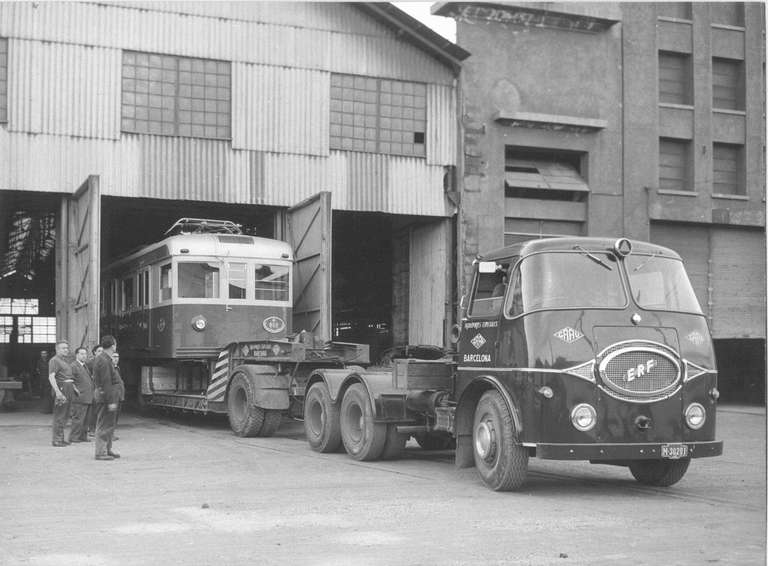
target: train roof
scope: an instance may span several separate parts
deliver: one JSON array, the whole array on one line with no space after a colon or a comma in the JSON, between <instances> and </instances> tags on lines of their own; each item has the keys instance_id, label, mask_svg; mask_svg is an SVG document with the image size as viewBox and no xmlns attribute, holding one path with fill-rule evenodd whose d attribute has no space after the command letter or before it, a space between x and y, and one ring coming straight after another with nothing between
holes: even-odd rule
<instances>
[{"instance_id":1,"label":"train roof","mask_svg":"<svg viewBox=\"0 0 768 566\"><path fill-rule=\"evenodd\" d=\"M185 233L171 236L160 241L133 251L105 267L105 271L111 271L137 261L140 266L148 265L169 257L202 256L213 256L223 258L234 258L293 261L293 253L289 244L282 241L249 235L212 233L192 234Z\"/></svg>"},{"instance_id":2,"label":"train roof","mask_svg":"<svg viewBox=\"0 0 768 566\"><path fill-rule=\"evenodd\" d=\"M495 261L517 256L523 257L535 253L546 251L567 251L583 249L592 252L599 252L612 251L618 238L578 237L565 237L561 238L549 238L529 240L477 255L477 259L481 261ZM635 240L629 240L632 246L632 253L655 254L676 259L682 259L675 251L665 247L646 242Z\"/></svg>"}]
</instances>

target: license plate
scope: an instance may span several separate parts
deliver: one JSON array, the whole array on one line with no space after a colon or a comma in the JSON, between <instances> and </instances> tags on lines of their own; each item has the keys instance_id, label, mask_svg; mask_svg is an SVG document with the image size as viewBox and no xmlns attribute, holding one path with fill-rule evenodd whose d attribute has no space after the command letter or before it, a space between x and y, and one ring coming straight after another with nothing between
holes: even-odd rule
<instances>
[{"instance_id":1,"label":"license plate","mask_svg":"<svg viewBox=\"0 0 768 566\"><path fill-rule=\"evenodd\" d=\"M687 457L688 453L688 446L684 444L663 444L661 447L661 454L662 458L669 459L678 459L682 458Z\"/></svg>"}]
</instances>

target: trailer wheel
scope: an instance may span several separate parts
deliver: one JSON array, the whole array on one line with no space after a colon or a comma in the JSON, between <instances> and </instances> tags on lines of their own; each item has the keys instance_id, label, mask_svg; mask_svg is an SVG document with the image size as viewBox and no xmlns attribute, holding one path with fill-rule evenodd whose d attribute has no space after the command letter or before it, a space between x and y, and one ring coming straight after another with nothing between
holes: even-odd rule
<instances>
[{"instance_id":1,"label":"trailer wheel","mask_svg":"<svg viewBox=\"0 0 768 566\"><path fill-rule=\"evenodd\" d=\"M514 421L509 408L498 391L490 390L483 394L475 410L473 429L473 444L475 464L482 479L487 486L495 491L511 491L519 489L526 482L528 461L528 452L518 441Z\"/></svg>"},{"instance_id":2,"label":"trailer wheel","mask_svg":"<svg viewBox=\"0 0 768 566\"><path fill-rule=\"evenodd\" d=\"M381 460L392 460L399 459L408 439L408 435L397 432L397 427L393 424L388 424L387 427L385 444L381 456Z\"/></svg>"},{"instance_id":3,"label":"trailer wheel","mask_svg":"<svg viewBox=\"0 0 768 566\"><path fill-rule=\"evenodd\" d=\"M351 385L344 395L341 405L340 420L342 441L347 452L354 459L360 461L369 461L378 459L382 453L387 436L386 424L374 422L374 415L368 394L364 386L358 382Z\"/></svg>"},{"instance_id":4,"label":"trailer wheel","mask_svg":"<svg viewBox=\"0 0 768 566\"><path fill-rule=\"evenodd\" d=\"M313 384L306 393L304 405L304 423L305 435L310 446L314 450L321 453L337 452L341 444L341 429L338 406L331 400L327 385L321 381Z\"/></svg>"},{"instance_id":5,"label":"trailer wheel","mask_svg":"<svg viewBox=\"0 0 768 566\"><path fill-rule=\"evenodd\" d=\"M630 472L638 482L646 485L662 487L668 487L680 481L685 474L690 464L690 459L681 459L679 460L640 460L632 461L629 465Z\"/></svg>"},{"instance_id":6,"label":"trailer wheel","mask_svg":"<svg viewBox=\"0 0 768 566\"><path fill-rule=\"evenodd\" d=\"M456 448L456 443L454 438L447 434L423 433L418 433L413 436L422 449L429 451L440 450L451 450Z\"/></svg>"},{"instance_id":7,"label":"trailer wheel","mask_svg":"<svg viewBox=\"0 0 768 566\"><path fill-rule=\"evenodd\" d=\"M254 405L254 394L252 382L242 372L236 372L231 381L227 399L228 409L228 416L231 428L240 437L270 436L262 433L268 413L278 411L268 411ZM274 432L276 425L270 434ZM279 419L277 425L279 426Z\"/></svg>"}]
</instances>

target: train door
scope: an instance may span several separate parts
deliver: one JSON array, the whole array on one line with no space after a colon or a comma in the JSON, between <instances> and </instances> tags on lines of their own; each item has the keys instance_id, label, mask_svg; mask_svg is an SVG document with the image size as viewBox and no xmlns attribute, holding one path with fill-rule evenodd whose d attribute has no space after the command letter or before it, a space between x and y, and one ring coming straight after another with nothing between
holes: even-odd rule
<instances>
[{"instance_id":1,"label":"train door","mask_svg":"<svg viewBox=\"0 0 768 566\"><path fill-rule=\"evenodd\" d=\"M286 239L294 251L293 312L293 332L307 330L323 341L331 341L331 249L332 221L331 192L323 191L287 210L286 217Z\"/></svg>"},{"instance_id":2,"label":"train door","mask_svg":"<svg viewBox=\"0 0 768 566\"><path fill-rule=\"evenodd\" d=\"M56 314L58 333L60 337L65 337L74 348L81 345L89 348L96 344L99 339L99 288L100 266L100 201L99 180L98 176L90 176L75 193L62 199L60 219L60 238L56 248L57 280L62 283L56 287Z\"/></svg>"}]
</instances>

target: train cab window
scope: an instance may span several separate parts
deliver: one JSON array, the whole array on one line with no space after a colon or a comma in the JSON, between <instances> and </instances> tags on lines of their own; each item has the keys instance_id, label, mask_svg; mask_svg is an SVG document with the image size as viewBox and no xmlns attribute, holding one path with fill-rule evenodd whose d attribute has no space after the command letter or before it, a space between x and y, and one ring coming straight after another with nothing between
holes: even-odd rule
<instances>
[{"instance_id":1,"label":"train cab window","mask_svg":"<svg viewBox=\"0 0 768 566\"><path fill-rule=\"evenodd\" d=\"M247 281L247 272L245 263L228 263L228 295L230 299L246 299Z\"/></svg>"},{"instance_id":2,"label":"train cab window","mask_svg":"<svg viewBox=\"0 0 768 566\"><path fill-rule=\"evenodd\" d=\"M219 298L220 295L219 290L220 286L219 271L218 265L207 262L180 262L177 267L178 271L178 294L179 298Z\"/></svg>"},{"instance_id":3,"label":"train cab window","mask_svg":"<svg viewBox=\"0 0 768 566\"><path fill-rule=\"evenodd\" d=\"M470 305L469 315L473 317L482 317L498 315L500 312L507 286L508 263L481 262L478 268L477 279L474 287L472 301Z\"/></svg>"},{"instance_id":4,"label":"train cab window","mask_svg":"<svg viewBox=\"0 0 768 566\"><path fill-rule=\"evenodd\" d=\"M160 266L160 301L166 301L172 299L172 291L171 264Z\"/></svg>"},{"instance_id":5,"label":"train cab window","mask_svg":"<svg viewBox=\"0 0 768 566\"><path fill-rule=\"evenodd\" d=\"M122 280L121 290L122 292L122 310L125 311L129 310L135 305L134 286L134 281L133 277L129 277Z\"/></svg>"},{"instance_id":6,"label":"train cab window","mask_svg":"<svg viewBox=\"0 0 768 566\"><path fill-rule=\"evenodd\" d=\"M255 300L284 301L289 301L289 278L290 268L286 266L256 264L255 269Z\"/></svg>"}]
</instances>

